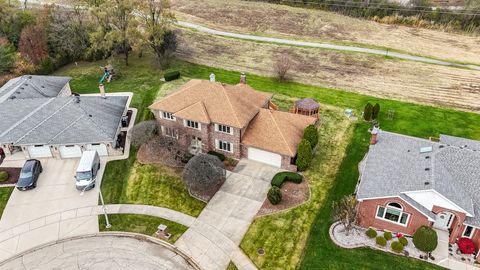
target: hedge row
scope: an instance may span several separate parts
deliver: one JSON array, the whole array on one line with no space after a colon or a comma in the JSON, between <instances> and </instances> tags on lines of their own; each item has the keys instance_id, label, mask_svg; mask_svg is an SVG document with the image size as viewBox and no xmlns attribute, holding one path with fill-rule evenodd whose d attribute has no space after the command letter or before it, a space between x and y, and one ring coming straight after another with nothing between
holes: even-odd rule
<instances>
[{"instance_id":1,"label":"hedge row","mask_svg":"<svg viewBox=\"0 0 480 270\"><path fill-rule=\"evenodd\" d=\"M166 73L165 73L164 77L166 82L175 80L179 78L180 78L180 72L178 71L174 71Z\"/></svg>"},{"instance_id":2,"label":"hedge row","mask_svg":"<svg viewBox=\"0 0 480 270\"><path fill-rule=\"evenodd\" d=\"M209 156L210 155L217 156L222 162L225 161L226 158L225 155L222 154L214 151L208 151Z\"/></svg>"},{"instance_id":3,"label":"hedge row","mask_svg":"<svg viewBox=\"0 0 480 270\"><path fill-rule=\"evenodd\" d=\"M281 187L284 181L287 181L295 183L301 183L303 179L303 176L297 173L293 172L280 172L275 175L272 180L271 183L272 186Z\"/></svg>"}]
</instances>

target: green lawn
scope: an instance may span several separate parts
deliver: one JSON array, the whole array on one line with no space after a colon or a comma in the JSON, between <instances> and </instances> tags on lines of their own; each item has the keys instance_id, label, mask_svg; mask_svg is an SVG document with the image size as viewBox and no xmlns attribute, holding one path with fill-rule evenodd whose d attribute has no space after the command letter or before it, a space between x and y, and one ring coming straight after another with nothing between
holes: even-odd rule
<instances>
[{"instance_id":1,"label":"green lawn","mask_svg":"<svg viewBox=\"0 0 480 270\"><path fill-rule=\"evenodd\" d=\"M393 266L399 269L435 269L434 265L381 252L367 249L346 250L335 247L328 237L331 202L345 195L353 192L358 176L357 164L366 153L369 135L367 131L369 126L360 122L356 126L344 127L344 133L335 130L335 126L342 124L341 110L352 107L358 115L367 102L381 104L380 123L382 129L403 134L427 138L431 136L437 137L441 133L475 139L480 139L480 115L456 110L376 98L338 90L300 84L292 82L282 83L274 79L248 74L248 82L253 88L282 95L280 106L285 109L292 102L284 97L302 98L307 97L315 98L323 104L322 119L326 116L333 120L326 126L321 138L326 147L320 147L315 157L314 165L307 173L313 188L311 202L286 213L257 219L251 227L243 242L242 246L256 264L262 265L262 269L294 269L301 257L300 269L387 269ZM181 194L185 194L185 188L181 183L167 180L176 178L163 169L135 165L135 156L132 155L129 160L110 162L101 188L108 203L142 203L157 204L168 207L180 207L180 202L187 197L174 198ZM121 74L120 79L107 86L107 91L133 91L136 95L132 105L138 107L140 112L137 120L150 119L144 107L149 105L155 98L162 83L159 80L161 71L151 67L150 59L135 59L129 67L118 64ZM76 78L72 83L72 90L84 93L97 91L98 76L100 76L99 63L87 63L76 67L72 65L56 73L71 75ZM179 69L185 77L207 79L212 72L216 74L217 81L234 84L239 82L240 73L177 61L172 64L171 70ZM187 206L183 205L181 211L193 214L199 212L204 205L185 199ZM255 251L260 245L266 248L266 256L256 259ZM395 110L394 120L390 120L386 117L388 110ZM340 141L327 136L340 133ZM331 152L326 151L338 142ZM332 157L337 157L336 162L332 161ZM324 106L328 104L337 108Z\"/></svg>"},{"instance_id":2,"label":"green lawn","mask_svg":"<svg viewBox=\"0 0 480 270\"><path fill-rule=\"evenodd\" d=\"M1 217L11 194L14 189L14 187L3 187L1 188L0 189L0 217Z\"/></svg>"},{"instance_id":3,"label":"green lawn","mask_svg":"<svg viewBox=\"0 0 480 270\"><path fill-rule=\"evenodd\" d=\"M106 224L104 215L99 215L99 227L100 231L118 231L131 232L143 234L151 236L155 236L155 233L159 224L164 224L168 226L168 232L172 234L172 235L168 242L173 243L188 229L187 227L177 223L157 217L147 216L148 215L125 214L114 214L112 215L108 215L109 221L112 226L110 229L105 228L105 223Z\"/></svg>"}]
</instances>

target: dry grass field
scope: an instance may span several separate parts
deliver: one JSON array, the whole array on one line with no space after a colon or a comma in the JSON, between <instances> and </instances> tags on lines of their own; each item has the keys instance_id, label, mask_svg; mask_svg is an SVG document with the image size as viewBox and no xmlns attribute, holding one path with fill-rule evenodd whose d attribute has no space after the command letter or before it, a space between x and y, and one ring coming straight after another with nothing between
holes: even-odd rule
<instances>
[{"instance_id":1,"label":"dry grass field","mask_svg":"<svg viewBox=\"0 0 480 270\"><path fill-rule=\"evenodd\" d=\"M170 0L179 20L185 20L225 30L237 32L295 39L323 41L334 41L342 43L361 43L367 45L385 47L420 55L454 61L480 64L480 37L470 36L433 30L401 26L381 24L371 21L353 18L330 12L263 3L234 0Z\"/></svg>"},{"instance_id":2,"label":"dry grass field","mask_svg":"<svg viewBox=\"0 0 480 270\"><path fill-rule=\"evenodd\" d=\"M303 83L324 86L352 91L374 96L426 104L454 107L474 111L480 111L480 72L470 70L440 66L408 61L394 60L381 57L363 54L341 53L341 52L308 48L279 46L274 44L252 42L213 36L189 30L179 30L180 42L177 54L182 59L204 65L268 76L273 76L273 64L279 55L288 54L294 62L291 71L290 79Z\"/></svg>"}]
</instances>

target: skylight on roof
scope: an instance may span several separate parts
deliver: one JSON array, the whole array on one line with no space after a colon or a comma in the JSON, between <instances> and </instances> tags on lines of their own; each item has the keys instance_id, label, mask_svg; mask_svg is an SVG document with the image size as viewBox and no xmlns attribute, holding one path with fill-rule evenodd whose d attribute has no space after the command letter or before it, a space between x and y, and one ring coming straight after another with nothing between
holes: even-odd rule
<instances>
[{"instance_id":1,"label":"skylight on roof","mask_svg":"<svg viewBox=\"0 0 480 270\"><path fill-rule=\"evenodd\" d=\"M427 146L429 147L424 147L420 148L420 153L426 153L431 152L433 151L433 147L431 146Z\"/></svg>"}]
</instances>

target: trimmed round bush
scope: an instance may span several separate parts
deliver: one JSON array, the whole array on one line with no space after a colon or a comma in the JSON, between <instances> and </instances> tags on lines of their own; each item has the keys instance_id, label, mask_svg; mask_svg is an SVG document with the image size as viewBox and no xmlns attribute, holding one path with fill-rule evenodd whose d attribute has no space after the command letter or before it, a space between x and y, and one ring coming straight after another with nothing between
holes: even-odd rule
<instances>
[{"instance_id":1,"label":"trimmed round bush","mask_svg":"<svg viewBox=\"0 0 480 270\"><path fill-rule=\"evenodd\" d=\"M366 235L370 238L372 239L373 238L377 237L377 233L376 230L370 228L366 231Z\"/></svg>"},{"instance_id":2,"label":"trimmed round bush","mask_svg":"<svg viewBox=\"0 0 480 270\"><path fill-rule=\"evenodd\" d=\"M386 240L388 241L392 239L393 238L392 233L387 231L388 232L384 232L384 235L383 235Z\"/></svg>"},{"instance_id":3,"label":"trimmed round bush","mask_svg":"<svg viewBox=\"0 0 480 270\"><path fill-rule=\"evenodd\" d=\"M276 205L280 203L282 198L282 196L280 188L276 187L277 186L272 186L268 192L267 195L267 197L271 204Z\"/></svg>"},{"instance_id":4,"label":"trimmed round bush","mask_svg":"<svg viewBox=\"0 0 480 270\"><path fill-rule=\"evenodd\" d=\"M423 225L417 229L413 236L413 242L415 246L415 247L424 252L429 252L433 251L437 247L438 241L436 232L431 228L427 226Z\"/></svg>"},{"instance_id":5,"label":"trimmed round bush","mask_svg":"<svg viewBox=\"0 0 480 270\"><path fill-rule=\"evenodd\" d=\"M407 246L408 245L408 241L406 237L401 237L397 240L404 246Z\"/></svg>"},{"instance_id":6,"label":"trimmed round bush","mask_svg":"<svg viewBox=\"0 0 480 270\"><path fill-rule=\"evenodd\" d=\"M403 251L404 247L399 241L395 241L391 243L391 249L395 252L399 253Z\"/></svg>"},{"instance_id":7,"label":"trimmed round bush","mask_svg":"<svg viewBox=\"0 0 480 270\"><path fill-rule=\"evenodd\" d=\"M377 236L376 239L376 244L382 246L382 247L386 247L387 243L387 240L382 236Z\"/></svg>"},{"instance_id":8,"label":"trimmed round bush","mask_svg":"<svg viewBox=\"0 0 480 270\"><path fill-rule=\"evenodd\" d=\"M4 171L0 171L0 182L4 182L5 181L9 178L9 174L8 173Z\"/></svg>"}]
</instances>

